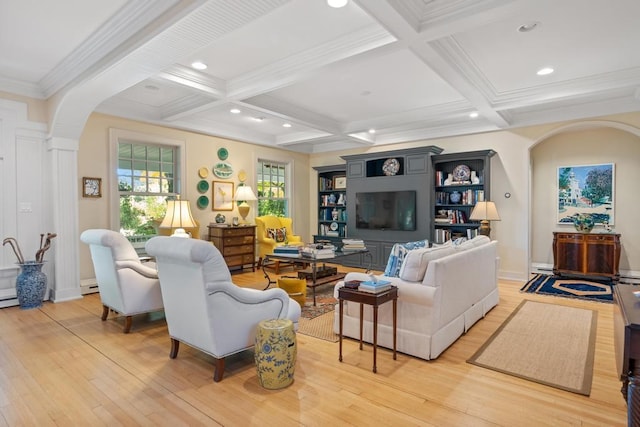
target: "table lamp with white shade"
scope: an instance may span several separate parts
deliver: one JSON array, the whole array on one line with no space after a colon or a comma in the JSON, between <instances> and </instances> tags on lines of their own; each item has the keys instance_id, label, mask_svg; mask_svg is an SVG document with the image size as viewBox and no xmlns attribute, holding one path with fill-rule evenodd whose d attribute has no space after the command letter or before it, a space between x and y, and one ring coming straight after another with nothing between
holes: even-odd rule
<instances>
[{"instance_id":1,"label":"table lamp with white shade","mask_svg":"<svg viewBox=\"0 0 640 427\"><path fill-rule=\"evenodd\" d=\"M490 237L491 228L490 227L490 221L499 221L500 219L494 202L488 201L480 201L482 202L477 202L471 213L470 218L472 220L480 220L481 224L478 230L478 233Z\"/></svg>"},{"instance_id":2,"label":"table lamp with white shade","mask_svg":"<svg viewBox=\"0 0 640 427\"><path fill-rule=\"evenodd\" d=\"M240 202L238 206L238 212L242 218L242 222L246 224L246 218L250 211L250 207L247 201L254 201L258 199L253 192L250 186L243 185L238 187L237 188L234 196L234 200Z\"/></svg>"},{"instance_id":3,"label":"table lamp with white shade","mask_svg":"<svg viewBox=\"0 0 640 427\"><path fill-rule=\"evenodd\" d=\"M180 200L179 197L175 200L167 200L167 210L164 218L159 228L169 228L174 229L172 236L189 238L191 236L186 232L185 228L189 228L196 227L196 224L191 212L189 202L185 200Z\"/></svg>"}]
</instances>

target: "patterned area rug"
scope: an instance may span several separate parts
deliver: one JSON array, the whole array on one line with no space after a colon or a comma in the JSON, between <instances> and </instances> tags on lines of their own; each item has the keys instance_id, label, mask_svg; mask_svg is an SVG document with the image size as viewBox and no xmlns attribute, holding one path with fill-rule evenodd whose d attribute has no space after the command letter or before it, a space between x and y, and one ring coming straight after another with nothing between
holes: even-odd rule
<instances>
[{"instance_id":1,"label":"patterned area rug","mask_svg":"<svg viewBox=\"0 0 640 427\"><path fill-rule=\"evenodd\" d=\"M313 319L321 315L334 310L337 300L333 297L334 283L330 283L316 287L316 306L313 305L313 292L311 288L307 288L307 296L305 304L301 312L301 317L308 319Z\"/></svg>"},{"instance_id":2,"label":"patterned area rug","mask_svg":"<svg viewBox=\"0 0 640 427\"><path fill-rule=\"evenodd\" d=\"M599 282L575 278L561 278L551 275L539 274L535 274L532 279L527 282L521 290L521 292L533 293L581 299L609 303L613 303L612 288L611 283Z\"/></svg>"}]
</instances>

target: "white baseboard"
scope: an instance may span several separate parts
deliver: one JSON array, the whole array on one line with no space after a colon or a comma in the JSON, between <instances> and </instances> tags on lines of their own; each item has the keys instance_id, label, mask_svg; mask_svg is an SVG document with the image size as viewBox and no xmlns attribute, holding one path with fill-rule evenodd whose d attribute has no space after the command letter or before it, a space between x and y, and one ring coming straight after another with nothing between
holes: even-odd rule
<instances>
[{"instance_id":1,"label":"white baseboard","mask_svg":"<svg viewBox=\"0 0 640 427\"><path fill-rule=\"evenodd\" d=\"M80 282L81 294L84 295L88 294L97 293L98 291L98 287L97 282L95 278L90 278L92 279L82 279Z\"/></svg>"}]
</instances>

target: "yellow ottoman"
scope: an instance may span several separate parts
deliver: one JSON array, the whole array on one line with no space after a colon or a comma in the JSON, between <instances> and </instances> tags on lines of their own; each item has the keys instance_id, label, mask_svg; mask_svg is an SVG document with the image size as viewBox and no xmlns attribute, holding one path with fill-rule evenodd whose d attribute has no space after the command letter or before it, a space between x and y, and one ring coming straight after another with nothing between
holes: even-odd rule
<instances>
[{"instance_id":1,"label":"yellow ottoman","mask_svg":"<svg viewBox=\"0 0 640 427\"><path fill-rule=\"evenodd\" d=\"M271 389L279 389L289 386L293 381L296 358L297 354L296 341L296 337L292 321L288 319L273 319L260 322L258 326L255 341L255 359L259 381L264 388Z\"/></svg>"},{"instance_id":2,"label":"yellow ottoman","mask_svg":"<svg viewBox=\"0 0 640 427\"><path fill-rule=\"evenodd\" d=\"M307 282L304 278L300 278L290 277L285 276L278 278L277 282L277 286L282 289L286 291L289 297L293 299L299 303L301 307L304 307L306 300L306 292Z\"/></svg>"}]
</instances>

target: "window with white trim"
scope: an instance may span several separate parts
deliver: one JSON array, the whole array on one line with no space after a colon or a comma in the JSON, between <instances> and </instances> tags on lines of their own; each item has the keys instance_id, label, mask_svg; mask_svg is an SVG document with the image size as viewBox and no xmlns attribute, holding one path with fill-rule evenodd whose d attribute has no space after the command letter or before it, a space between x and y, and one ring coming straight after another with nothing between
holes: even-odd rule
<instances>
[{"instance_id":1,"label":"window with white trim","mask_svg":"<svg viewBox=\"0 0 640 427\"><path fill-rule=\"evenodd\" d=\"M268 215L272 215L280 217L289 217L290 193L291 186L289 180L289 165L286 163L259 159L257 167L257 187L258 209L258 216Z\"/></svg>"}]
</instances>

